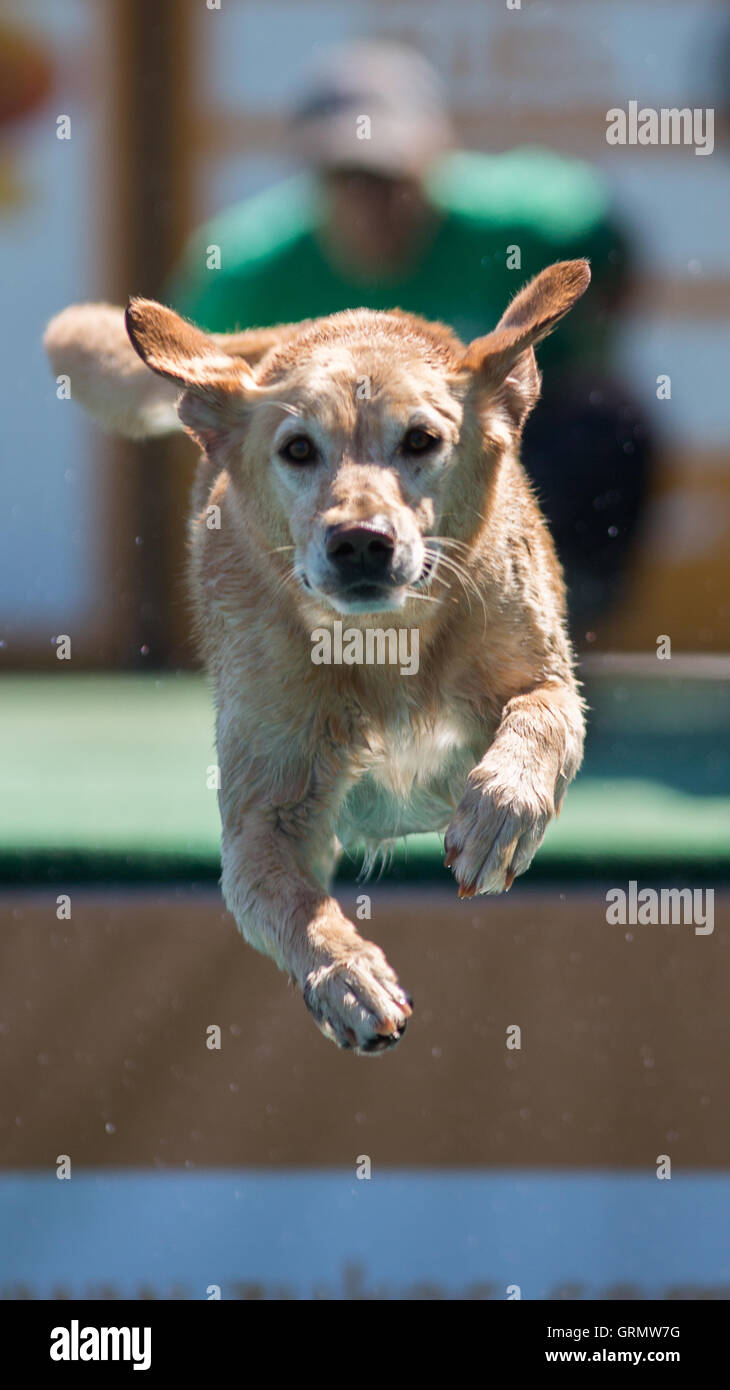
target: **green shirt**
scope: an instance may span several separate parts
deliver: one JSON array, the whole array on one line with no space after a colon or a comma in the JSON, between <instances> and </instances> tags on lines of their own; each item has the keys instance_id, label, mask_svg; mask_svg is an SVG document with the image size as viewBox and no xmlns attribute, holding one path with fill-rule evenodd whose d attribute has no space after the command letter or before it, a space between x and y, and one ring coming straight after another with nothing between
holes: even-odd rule
<instances>
[{"instance_id":1,"label":"green shirt","mask_svg":"<svg viewBox=\"0 0 730 1390\"><path fill-rule=\"evenodd\" d=\"M625 254L620 237L610 222L606 195L598 177L588 165L533 147L499 155L456 151L440 161L426 181L427 196L437 215L429 237L405 272L375 280L348 274L328 259L317 232L322 216L322 195L314 178L305 174L287 180L225 211L195 235L168 293L174 307L210 332L225 332L327 315L348 308L401 309L450 324L465 342L494 326L511 298L525 281L555 260L587 256L592 263L593 289L539 351L541 364L599 361L606 357L608 321L602 307L620 273ZM207 268L210 247L220 247L220 269Z\"/></svg>"}]
</instances>

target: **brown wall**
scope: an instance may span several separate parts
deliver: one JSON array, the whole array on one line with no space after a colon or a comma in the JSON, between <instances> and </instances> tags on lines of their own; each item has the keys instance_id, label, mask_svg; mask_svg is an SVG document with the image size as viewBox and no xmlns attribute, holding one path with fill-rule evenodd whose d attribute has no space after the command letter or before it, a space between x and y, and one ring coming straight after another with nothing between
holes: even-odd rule
<instances>
[{"instance_id":1,"label":"brown wall","mask_svg":"<svg viewBox=\"0 0 730 1390\"><path fill-rule=\"evenodd\" d=\"M510 899L459 904L450 893L374 891L370 934L383 944L416 1002L416 1012L400 1048L373 1060L340 1053L320 1036L299 998L270 963L242 944L216 892L72 892L72 921L57 922L54 893L4 894L0 1002L4 1063L0 1086L0 1157L4 1166L52 1168L60 1152L80 1166L351 1166L361 1153L380 1165L636 1168L654 1172L657 1154L669 1154L675 1168L728 1166L730 1153L726 1068L730 1037L726 998L730 891L716 894L714 935L696 936L691 926L621 928L605 924L605 898L599 890L562 892L556 887L516 892ZM504 1030L515 1023L522 1028L522 1051L507 1051ZM206 1027L216 1022L222 1029L222 1051L206 1049Z\"/></svg>"}]
</instances>

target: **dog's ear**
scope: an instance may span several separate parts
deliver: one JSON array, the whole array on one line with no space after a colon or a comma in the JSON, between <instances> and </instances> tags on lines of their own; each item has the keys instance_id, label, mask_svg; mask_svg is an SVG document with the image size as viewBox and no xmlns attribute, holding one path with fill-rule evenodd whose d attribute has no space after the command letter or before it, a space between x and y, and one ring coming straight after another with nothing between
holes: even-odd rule
<instances>
[{"instance_id":1,"label":"dog's ear","mask_svg":"<svg viewBox=\"0 0 730 1390\"><path fill-rule=\"evenodd\" d=\"M222 432L241 421L243 405L248 392L257 388L249 363L240 355L230 356L215 339L167 308L153 301L136 298L130 301L125 316L128 335L135 350L150 369L185 389L178 405L178 413L185 428L208 450Z\"/></svg>"},{"instance_id":2,"label":"dog's ear","mask_svg":"<svg viewBox=\"0 0 730 1390\"><path fill-rule=\"evenodd\" d=\"M583 294L590 283L590 270L587 260L577 260L557 263L545 269L519 292L506 311L494 331L473 341L468 348L460 368L470 379L476 393L495 395L508 414L513 427L518 431L539 397L540 379L533 350L534 345L546 337Z\"/></svg>"}]
</instances>

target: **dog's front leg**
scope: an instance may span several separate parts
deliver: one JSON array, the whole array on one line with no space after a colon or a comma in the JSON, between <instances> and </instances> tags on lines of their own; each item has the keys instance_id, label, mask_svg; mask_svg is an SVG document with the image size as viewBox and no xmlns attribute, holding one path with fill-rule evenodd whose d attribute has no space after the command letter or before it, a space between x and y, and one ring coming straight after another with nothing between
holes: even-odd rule
<instances>
[{"instance_id":1,"label":"dog's front leg","mask_svg":"<svg viewBox=\"0 0 730 1390\"><path fill-rule=\"evenodd\" d=\"M582 703L574 687L558 683L540 685L528 693L513 698L505 705L497 732L487 752L468 777L466 789L445 835L446 863L452 869L459 886L460 898L509 889L515 877L526 870L541 842L550 819L558 812L566 789L581 764L584 734Z\"/></svg>"},{"instance_id":2,"label":"dog's front leg","mask_svg":"<svg viewBox=\"0 0 730 1390\"><path fill-rule=\"evenodd\" d=\"M315 831L301 832L308 819L306 804L293 808L262 808L224 816L222 859L222 886L226 902L246 940L273 959L301 989L306 1004L324 1034L340 1046L362 1053L380 1052L398 1042L412 1012L412 1004L380 948L362 938L323 886L334 858L334 835L330 826L320 823Z\"/></svg>"}]
</instances>

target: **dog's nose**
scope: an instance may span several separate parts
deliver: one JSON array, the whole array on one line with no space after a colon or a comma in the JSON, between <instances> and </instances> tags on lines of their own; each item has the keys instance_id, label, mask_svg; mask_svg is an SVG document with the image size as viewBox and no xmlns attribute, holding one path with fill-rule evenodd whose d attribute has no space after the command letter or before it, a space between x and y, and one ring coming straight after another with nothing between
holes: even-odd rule
<instances>
[{"instance_id":1,"label":"dog's nose","mask_svg":"<svg viewBox=\"0 0 730 1390\"><path fill-rule=\"evenodd\" d=\"M355 579L385 577L392 561L395 549L394 535L386 522L343 523L330 527L326 533L325 544L327 557L337 568L343 577Z\"/></svg>"}]
</instances>

